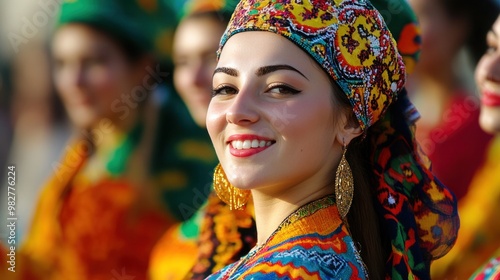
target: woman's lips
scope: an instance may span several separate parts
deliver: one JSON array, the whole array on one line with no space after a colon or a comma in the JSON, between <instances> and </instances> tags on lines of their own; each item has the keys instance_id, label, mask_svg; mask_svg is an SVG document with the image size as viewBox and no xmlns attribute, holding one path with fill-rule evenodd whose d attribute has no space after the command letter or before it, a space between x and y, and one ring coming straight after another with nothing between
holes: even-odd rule
<instances>
[{"instance_id":1,"label":"woman's lips","mask_svg":"<svg viewBox=\"0 0 500 280\"><path fill-rule=\"evenodd\" d=\"M230 152L233 156L240 157L247 157L261 152L265 150L275 143L275 141L271 139L264 137L256 135L242 134L237 135L233 135L229 137L227 143L229 146Z\"/></svg>"},{"instance_id":2,"label":"woman's lips","mask_svg":"<svg viewBox=\"0 0 500 280\"><path fill-rule=\"evenodd\" d=\"M500 106L500 94L495 93L488 91L483 91L481 101L483 105L491 107L495 107Z\"/></svg>"}]
</instances>

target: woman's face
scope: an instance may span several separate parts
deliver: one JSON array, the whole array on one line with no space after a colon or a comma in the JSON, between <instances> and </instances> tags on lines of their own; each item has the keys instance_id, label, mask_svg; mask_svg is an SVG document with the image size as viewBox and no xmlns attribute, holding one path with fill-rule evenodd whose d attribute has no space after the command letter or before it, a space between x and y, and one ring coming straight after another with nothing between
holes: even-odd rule
<instances>
[{"instance_id":1,"label":"woman's face","mask_svg":"<svg viewBox=\"0 0 500 280\"><path fill-rule=\"evenodd\" d=\"M174 85L187 106L195 122L201 127L205 127L207 110L211 97L212 75L216 65L216 54L219 44L219 40L225 29L225 25L219 20L209 17L203 17L199 18L188 18L180 24L175 34L173 51L174 62L175 66L174 71Z\"/></svg>"},{"instance_id":2,"label":"woman's face","mask_svg":"<svg viewBox=\"0 0 500 280\"><path fill-rule=\"evenodd\" d=\"M136 76L130 63L121 49L116 43L105 35L85 25L79 24L69 24L58 29L53 40L52 50L55 66L54 73L55 85L60 95L71 120L77 126L83 128L90 128L96 126L101 119L108 118L114 122L129 116L124 114L120 107L125 105L123 98L129 95Z\"/></svg>"},{"instance_id":3,"label":"woman's face","mask_svg":"<svg viewBox=\"0 0 500 280\"><path fill-rule=\"evenodd\" d=\"M493 133L500 133L500 17L498 17L491 30L487 35L487 42L489 49L483 56L476 67L476 81L482 96L481 101L482 101L480 117L480 125L485 131Z\"/></svg>"},{"instance_id":4,"label":"woman's face","mask_svg":"<svg viewBox=\"0 0 500 280\"><path fill-rule=\"evenodd\" d=\"M329 183L330 172L335 168L340 159L342 147L338 141L335 117L340 114L335 111L332 100L332 90L327 74L303 51L285 38L270 32L244 32L232 36L224 47L213 78L214 95L209 106L207 117L207 127L218 156L230 182L235 186L244 189L265 188L271 192L288 190L292 186L324 186Z\"/></svg>"}]
</instances>

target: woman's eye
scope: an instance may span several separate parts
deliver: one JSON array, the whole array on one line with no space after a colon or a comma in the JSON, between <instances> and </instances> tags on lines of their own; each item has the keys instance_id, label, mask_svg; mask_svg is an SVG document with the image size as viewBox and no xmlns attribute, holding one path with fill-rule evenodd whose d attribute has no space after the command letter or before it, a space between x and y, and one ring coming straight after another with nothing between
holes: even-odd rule
<instances>
[{"instance_id":1,"label":"woman's eye","mask_svg":"<svg viewBox=\"0 0 500 280\"><path fill-rule=\"evenodd\" d=\"M83 61L83 67L86 68L94 67L98 66L102 66L106 64L106 59L102 57L92 57L94 58L89 58Z\"/></svg>"},{"instance_id":2,"label":"woman's eye","mask_svg":"<svg viewBox=\"0 0 500 280\"><path fill-rule=\"evenodd\" d=\"M228 95L237 94L237 90L231 87L227 86L220 86L222 87L218 87L212 90L212 97L218 95Z\"/></svg>"},{"instance_id":3,"label":"woman's eye","mask_svg":"<svg viewBox=\"0 0 500 280\"><path fill-rule=\"evenodd\" d=\"M282 84L278 84L280 85L274 85L269 88L268 92L277 94L282 95L292 95L300 93L301 91L291 87L291 86L286 85Z\"/></svg>"},{"instance_id":4,"label":"woman's eye","mask_svg":"<svg viewBox=\"0 0 500 280\"><path fill-rule=\"evenodd\" d=\"M490 31L487 35L486 43L487 45L487 53L493 53L497 51L498 46L497 44L498 40L496 35L492 35L492 34Z\"/></svg>"},{"instance_id":5,"label":"woman's eye","mask_svg":"<svg viewBox=\"0 0 500 280\"><path fill-rule=\"evenodd\" d=\"M486 52L489 53L495 53L497 50L497 45L489 44L488 43L488 47Z\"/></svg>"}]
</instances>

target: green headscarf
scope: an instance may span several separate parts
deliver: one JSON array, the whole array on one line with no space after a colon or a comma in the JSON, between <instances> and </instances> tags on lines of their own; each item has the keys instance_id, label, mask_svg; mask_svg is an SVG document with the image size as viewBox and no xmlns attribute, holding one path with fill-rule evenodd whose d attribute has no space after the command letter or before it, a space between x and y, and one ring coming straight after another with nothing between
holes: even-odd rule
<instances>
[{"instance_id":1,"label":"green headscarf","mask_svg":"<svg viewBox=\"0 0 500 280\"><path fill-rule=\"evenodd\" d=\"M98 29L124 42L134 45L146 53L153 53L160 59L169 59L171 56L171 44L173 33L177 23L175 12L162 1L154 0L66 0L62 3L59 17L57 23L57 27L67 24L74 23L80 23L89 25Z\"/></svg>"}]
</instances>

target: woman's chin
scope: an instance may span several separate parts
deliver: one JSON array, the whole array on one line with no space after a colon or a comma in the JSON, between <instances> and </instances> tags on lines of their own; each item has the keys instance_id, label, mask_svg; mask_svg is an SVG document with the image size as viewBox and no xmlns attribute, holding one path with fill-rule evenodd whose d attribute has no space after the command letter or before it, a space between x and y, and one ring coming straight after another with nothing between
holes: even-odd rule
<instances>
[{"instance_id":1,"label":"woman's chin","mask_svg":"<svg viewBox=\"0 0 500 280\"><path fill-rule=\"evenodd\" d=\"M493 134L499 134L500 132L500 107L490 107L484 106L481 108L481 112L479 122L482 129L486 132Z\"/></svg>"}]
</instances>

